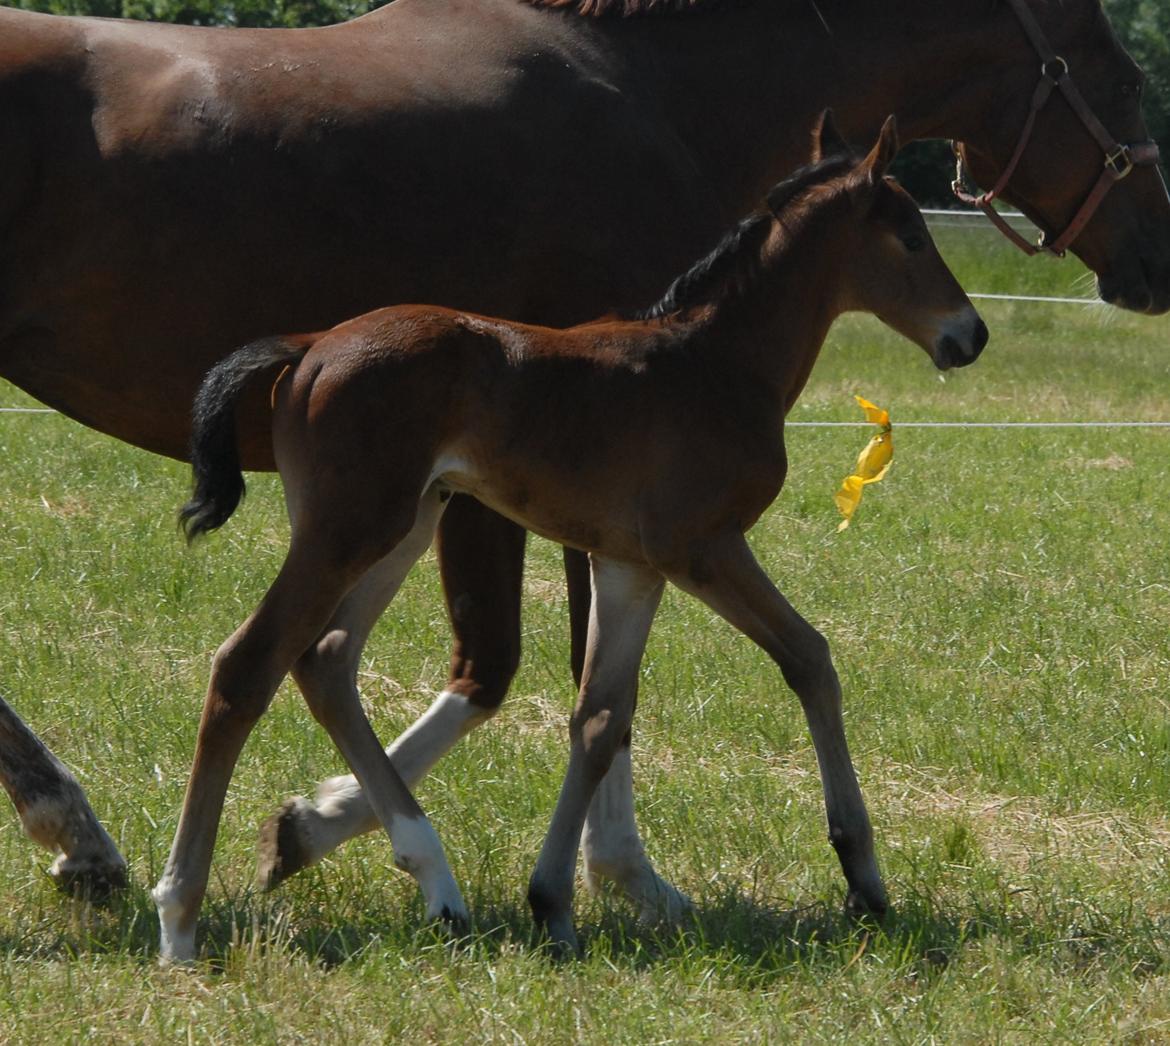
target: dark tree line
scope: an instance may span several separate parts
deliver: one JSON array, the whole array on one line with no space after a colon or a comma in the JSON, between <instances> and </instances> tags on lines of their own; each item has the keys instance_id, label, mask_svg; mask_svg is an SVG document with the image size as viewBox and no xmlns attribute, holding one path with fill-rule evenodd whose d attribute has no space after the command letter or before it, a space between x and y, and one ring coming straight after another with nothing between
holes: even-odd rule
<instances>
[{"instance_id":1,"label":"dark tree line","mask_svg":"<svg viewBox=\"0 0 1170 1046\"><path fill-rule=\"evenodd\" d=\"M88 15L158 21L204 26L271 27L298 28L330 24L350 19L381 5L370 0L0 0L1 5L55 14Z\"/></svg>"},{"instance_id":2,"label":"dark tree line","mask_svg":"<svg viewBox=\"0 0 1170 1046\"><path fill-rule=\"evenodd\" d=\"M215 25L247 27L309 27L347 20L375 8L385 0L0 0L2 5L58 14L81 14L151 20L208 26ZM1152 135L1160 142L1165 157L1170 157L1170 3L1165 0L1101 0L1125 46L1148 74L1143 109ZM916 142L899 158L898 175L923 204L945 205L951 202L949 187L953 164L945 142Z\"/></svg>"}]
</instances>

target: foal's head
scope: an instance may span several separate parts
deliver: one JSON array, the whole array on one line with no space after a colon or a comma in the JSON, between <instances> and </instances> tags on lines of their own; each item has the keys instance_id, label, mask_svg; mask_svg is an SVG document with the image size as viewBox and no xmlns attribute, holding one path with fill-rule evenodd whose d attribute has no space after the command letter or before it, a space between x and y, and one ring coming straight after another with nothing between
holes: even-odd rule
<instances>
[{"instance_id":1,"label":"foal's head","mask_svg":"<svg viewBox=\"0 0 1170 1046\"><path fill-rule=\"evenodd\" d=\"M767 203L781 226L801 217L815 223L819 234L834 239L840 311L867 311L927 351L939 370L969 364L977 358L989 338L987 328L937 251L919 209L908 194L886 174L899 148L894 117L888 118L875 145L864 159L854 159L826 110L817 125L812 167L775 187ZM806 172L824 171L809 184Z\"/></svg>"}]
</instances>

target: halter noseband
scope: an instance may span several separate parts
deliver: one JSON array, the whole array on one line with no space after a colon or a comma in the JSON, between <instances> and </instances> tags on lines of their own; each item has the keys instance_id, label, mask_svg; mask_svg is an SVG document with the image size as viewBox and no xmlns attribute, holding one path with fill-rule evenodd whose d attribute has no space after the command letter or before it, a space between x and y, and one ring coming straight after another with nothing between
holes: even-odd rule
<instances>
[{"instance_id":1,"label":"halter noseband","mask_svg":"<svg viewBox=\"0 0 1170 1046\"><path fill-rule=\"evenodd\" d=\"M1055 53L1024 0L1007 0L1041 59L1041 77L1032 97L1030 109L1013 156L993 189L977 196L965 188L969 180L958 142L952 143L956 158L956 178L952 185L953 192L960 201L980 208L1004 235L1027 254L1032 255L1045 251L1061 256L1086 225L1110 189L1137 166L1153 166L1159 162L1159 146L1152 140L1126 145L1120 144L1112 137L1087 104L1073 82L1067 61ZM1038 114L1050 98L1054 88L1059 88L1070 106L1105 154L1103 170L1086 198L1064 232L1051 242L1045 232L1036 246L1027 242L990 204L1007 186L1031 138Z\"/></svg>"}]
</instances>

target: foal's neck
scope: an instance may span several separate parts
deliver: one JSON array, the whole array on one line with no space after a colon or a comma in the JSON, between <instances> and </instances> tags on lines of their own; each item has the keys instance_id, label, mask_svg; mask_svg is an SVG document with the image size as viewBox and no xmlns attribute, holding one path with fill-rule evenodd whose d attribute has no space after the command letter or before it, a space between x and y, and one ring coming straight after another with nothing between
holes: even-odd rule
<instances>
[{"instance_id":1,"label":"foal's neck","mask_svg":"<svg viewBox=\"0 0 1170 1046\"><path fill-rule=\"evenodd\" d=\"M829 229L834 221L846 221L845 217L813 213L786 227L782 218L768 241L754 287L710 307L700 328L708 351L732 363L745 379L756 383L776 400L777 407L786 415L804 388L832 323L846 308L847 296L841 264L842 240Z\"/></svg>"}]
</instances>

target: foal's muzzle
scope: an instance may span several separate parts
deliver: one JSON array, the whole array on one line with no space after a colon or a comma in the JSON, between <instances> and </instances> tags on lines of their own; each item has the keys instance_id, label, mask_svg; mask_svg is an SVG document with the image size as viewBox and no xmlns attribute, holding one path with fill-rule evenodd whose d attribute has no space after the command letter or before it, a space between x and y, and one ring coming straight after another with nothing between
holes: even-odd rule
<instances>
[{"instance_id":1,"label":"foal's muzzle","mask_svg":"<svg viewBox=\"0 0 1170 1046\"><path fill-rule=\"evenodd\" d=\"M978 358L989 338L989 329L972 307L943 323L942 331L934 346L933 357L936 366L940 371L968 365Z\"/></svg>"}]
</instances>

